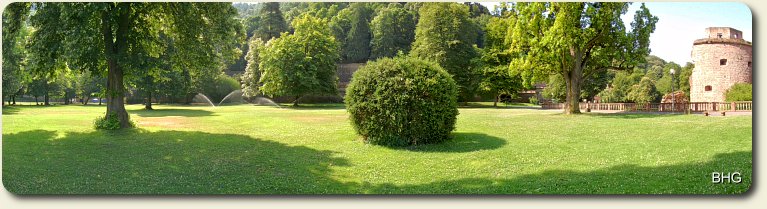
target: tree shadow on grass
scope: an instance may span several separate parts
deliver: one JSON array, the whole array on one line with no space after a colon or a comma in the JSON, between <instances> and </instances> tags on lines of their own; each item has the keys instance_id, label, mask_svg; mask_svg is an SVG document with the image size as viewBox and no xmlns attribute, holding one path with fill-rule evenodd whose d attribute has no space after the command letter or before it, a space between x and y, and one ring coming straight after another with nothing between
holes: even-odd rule
<instances>
[{"instance_id":1,"label":"tree shadow on grass","mask_svg":"<svg viewBox=\"0 0 767 209\"><path fill-rule=\"evenodd\" d=\"M413 185L395 185L391 184L369 185L367 193L386 194L743 194L750 190L752 179L752 151L740 151L738 152L716 154L712 160L705 162L652 167L632 165L620 165L591 171L557 170L548 170L541 173L525 175L509 179L470 178ZM738 171L741 175L742 183L712 183L712 172L719 172L728 173Z\"/></svg>"},{"instance_id":2,"label":"tree shadow on grass","mask_svg":"<svg viewBox=\"0 0 767 209\"><path fill-rule=\"evenodd\" d=\"M173 116L190 117L194 117L213 116L214 112L206 110L192 109L160 109L148 110L142 109L140 110L128 110L129 113L136 114L142 117L160 117Z\"/></svg>"},{"instance_id":3,"label":"tree shadow on grass","mask_svg":"<svg viewBox=\"0 0 767 209\"><path fill-rule=\"evenodd\" d=\"M441 152L452 153L450 152L459 153L468 152L497 149L506 145L506 140L497 137L491 136L481 133L453 133L450 139L441 143L435 144L429 144L419 145L402 148L409 151L422 152Z\"/></svg>"},{"instance_id":4,"label":"tree shadow on grass","mask_svg":"<svg viewBox=\"0 0 767 209\"><path fill-rule=\"evenodd\" d=\"M17 114L20 110L19 108L10 106L2 106L2 115L10 115Z\"/></svg>"},{"instance_id":5,"label":"tree shadow on grass","mask_svg":"<svg viewBox=\"0 0 767 209\"><path fill-rule=\"evenodd\" d=\"M36 130L12 134L3 134L3 183L6 189L15 194L293 194L350 193L349 186L331 179L331 169L336 166L349 166L348 160L332 156L335 152L318 150L302 146L291 146L276 142L258 139L243 135L177 131L162 131L152 132L140 130L98 131L88 133L62 132Z\"/></svg>"},{"instance_id":6,"label":"tree shadow on grass","mask_svg":"<svg viewBox=\"0 0 767 209\"><path fill-rule=\"evenodd\" d=\"M428 182L432 178L425 178L418 184L367 183L345 183L333 179L334 166L352 166L346 159L333 156L337 153L300 146L292 146L242 135L179 131L161 131L153 132L140 130L100 131L84 133L37 130L3 135L3 183L6 189L15 194L339 194L361 193L384 194L742 194L749 190L752 180L752 151L740 151L716 154L710 161L658 166L642 166L627 164L601 168L595 163L592 170L570 170L563 166L537 173L509 177L499 176L495 178L468 178ZM711 172L741 172L742 182L738 184L712 184ZM434 150L447 149L434 145L426 148ZM506 170L510 165L493 165ZM464 134L474 139L473 134Z\"/></svg>"}]
</instances>

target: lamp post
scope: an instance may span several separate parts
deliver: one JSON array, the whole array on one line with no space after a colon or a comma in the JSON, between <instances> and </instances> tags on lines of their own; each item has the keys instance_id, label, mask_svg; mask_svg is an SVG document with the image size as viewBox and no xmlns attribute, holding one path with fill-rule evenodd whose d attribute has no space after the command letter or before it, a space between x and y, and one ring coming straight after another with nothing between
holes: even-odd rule
<instances>
[{"instance_id":1,"label":"lamp post","mask_svg":"<svg viewBox=\"0 0 767 209\"><path fill-rule=\"evenodd\" d=\"M670 71L671 79L672 79L671 83L672 93L671 91L672 97L672 112L676 111L675 110L675 99L674 82L674 77L675 71L673 68L668 71Z\"/></svg>"}]
</instances>

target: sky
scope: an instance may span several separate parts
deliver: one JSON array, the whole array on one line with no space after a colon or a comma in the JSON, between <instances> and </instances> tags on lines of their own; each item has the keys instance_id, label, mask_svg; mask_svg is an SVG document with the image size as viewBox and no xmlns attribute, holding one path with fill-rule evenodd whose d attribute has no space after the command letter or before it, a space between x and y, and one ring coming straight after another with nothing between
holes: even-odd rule
<instances>
[{"instance_id":1,"label":"sky","mask_svg":"<svg viewBox=\"0 0 767 209\"><path fill-rule=\"evenodd\" d=\"M683 66L687 62L691 62L691 53L694 40L706 37L705 29L708 27L731 27L743 32L743 38L748 41L752 41L752 15L748 6L742 3L730 2L647 2L646 5L650 11L649 12L660 19L656 24L656 29L650 38L651 55L657 56L667 61L672 61ZM641 3L633 3L629 8L629 10L622 18L628 30L633 19L634 12L639 9ZM492 10L494 5L499 4L496 2L482 2L480 3Z\"/></svg>"}]
</instances>

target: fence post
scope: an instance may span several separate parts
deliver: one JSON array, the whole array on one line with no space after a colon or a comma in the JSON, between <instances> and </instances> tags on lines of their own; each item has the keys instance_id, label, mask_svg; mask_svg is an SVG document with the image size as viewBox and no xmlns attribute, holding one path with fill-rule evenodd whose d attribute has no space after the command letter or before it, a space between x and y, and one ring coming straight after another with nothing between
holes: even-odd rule
<instances>
[{"instance_id":1,"label":"fence post","mask_svg":"<svg viewBox=\"0 0 767 209\"><path fill-rule=\"evenodd\" d=\"M736 103L735 102L731 102L731 109L732 111L736 111Z\"/></svg>"}]
</instances>

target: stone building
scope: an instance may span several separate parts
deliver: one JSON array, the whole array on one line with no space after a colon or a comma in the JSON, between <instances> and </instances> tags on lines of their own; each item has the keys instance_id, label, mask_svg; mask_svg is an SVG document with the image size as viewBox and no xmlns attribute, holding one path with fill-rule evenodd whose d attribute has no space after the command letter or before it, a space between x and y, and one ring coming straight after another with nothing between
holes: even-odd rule
<instances>
[{"instance_id":1,"label":"stone building","mask_svg":"<svg viewBox=\"0 0 767 209\"><path fill-rule=\"evenodd\" d=\"M752 43L744 40L741 31L727 27L711 27L706 29L707 38L699 39L694 41L692 51L692 60L695 65L690 80L690 102L721 102L725 101L724 93L733 85L737 83L752 83Z\"/></svg>"}]
</instances>

